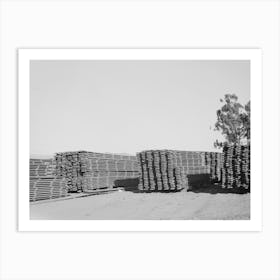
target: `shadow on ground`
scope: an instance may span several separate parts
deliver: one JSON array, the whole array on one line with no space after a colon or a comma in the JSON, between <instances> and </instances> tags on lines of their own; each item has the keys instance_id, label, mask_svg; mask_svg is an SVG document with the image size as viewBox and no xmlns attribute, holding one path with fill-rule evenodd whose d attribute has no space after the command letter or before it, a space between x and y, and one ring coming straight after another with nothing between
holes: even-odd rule
<instances>
[{"instance_id":1,"label":"shadow on ground","mask_svg":"<svg viewBox=\"0 0 280 280\"><path fill-rule=\"evenodd\" d=\"M209 194L226 193L244 194L250 192L250 190L242 188L224 189L221 185L217 183L213 184L210 179L210 175L208 174L197 174L195 175L188 175L189 192L190 191L196 193L211 193Z\"/></svg>"},{"instance_id":2,"label":"shadow on ground","mask_svg":"<svg viewBox=\"0 0 280 280\"><path fill-rule=\"evenodd\" d=\"M114 181L114 183L116 187L120 187L124 189L125 191L129 191L135 193L152 193L155 191L142 191L138 190L139 180L139 178L129 178L125 179L119 179ZM159 193L173 193L178 191L174 191L170 190L171 191L156 191Z\"/></svg>"},{"instance_id":3,"label":"shadow on ground","mask_svg":"<svg viewBox=\"0 0 280 280\"><path fill-rule=\"evenodd\" d=\"M209 174L196 174L194 175L188 175L188 183L189 187L188 191L190 192L199 193L208 193L212 194L223 193L233 193L240 194L249 193L250 191L243 188L237 189L236 188L232 189L226 189L221 187L221 185L211 183ZM143 191L138 191L139 178L128 178L124 179L119 179L114 182L116 187L121 187L126 191L128 191L136 193L143 193ZM162 193L170 193L175 191L162 191ZM149 193L149 191L145 192Z\"/></svg>"},{"instance_id":4,"label":"shadow on ground","mask_svg":"<svg viewBox=\"0 0 280 280\"><path fill-rule=\"evenodd\" d=\"M138 190L139 178L126 178L124 179L119 179L114 181L114 183L116 187L122 187L125 191L138 192L139 192Z\"/></svg>"}]
</instances>

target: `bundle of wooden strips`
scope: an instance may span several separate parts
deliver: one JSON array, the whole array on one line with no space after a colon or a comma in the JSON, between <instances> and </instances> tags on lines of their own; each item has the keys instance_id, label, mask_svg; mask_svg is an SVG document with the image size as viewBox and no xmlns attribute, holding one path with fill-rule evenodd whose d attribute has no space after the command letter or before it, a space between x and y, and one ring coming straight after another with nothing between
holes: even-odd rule
<instances>
[{"instance_id":1,"label":"bundle of wooden strips","mask_svg":"<svg viewBox=\"0 0 280 280\"><path fill-rule=\"evenodd\" d=\"M51 177L44 177L38 178L40 177L36 178L30 178L30 193L29 200L31 201L35 201L47 199L58 198L67 196L67 187L66 182L63 178Z\"/></svg>"},{"instance_id":2,"label":"bundle of wooden strips","mask_svg":"<svg viewBox=\"0 0 280 280\"><path fill-rule=\"evenodd\" d=\"M205 152L187 151L174 151L176 152L176 156L177 162L178 164L183 166L184 173L187 175L208 174L210 173L210 169L208 165L205 162Z\"/></svg>"},{"instance_id":3,"label":"bundle of wooden strips","mask_svg":"<svg viewBox=\"0 0 280 280\"><path fill-rule=\"evenodd\" d=\"M56 167L55 162L51 159L30 159L30 198L29 196L30 201L34 201L46 199L56 198L63 197L67 195L67 187L66 182L61 176L57 176L56 171Z\"/></svg>"},{"instance_id":4,"label":"bundle of wooden strips","mask_svg":"<svg viewBox=\"0 0 280 280\"><path fill-rule=\"evenodd\" d=\"M55 155L56 169L57 175L63 176L62 177L66 180L69 192L76 192L82 190L82 182L80 176L81 178L82 172L82 166L83 152L66 152L64 153L58 153Z\"/></svg>"},{"instance_id":5,"label":"bundle of wooden strips","mask_svg":"<svg viewBox=\"0 0 280 280\"><path fill-rule=\"evenodd\" d=\"M221 178L222 174L221 173L222 165L222 161L223 153L217 152L205 152L205 162L206 166L208 166L210 173L210 177L212 181L212 182L216 183L217 182L221 182Z\"/></svg>"},{"instance_id":6,"label":"bundle of wooden strips","mask_svg":"<svg viewBox=\"0 0 280 280\"><path fill-rule=\"evenodd\" d=\"M178 191L187 188L187 180L182 165L178 164L175 151L167 150L150 150L146 151L143 151L137 154L137 158L140 166L139 190L146 191Z\"/></svg>"},{"instance_id":7,"label":"bundle of wooden strips","mask_svg":"<svg viewBox=\"0 0 280 280\"><path fill-rule=\"evenodd\" d=\"M82 191L86 192L103 188L112 188L114 185L114 181L118 179L131 178L137 178L139 175L139 166L135 156L111 154L106 153L106 154L82 151L74 152L57 153L55 157L57 168L57 173L65 177L70 192Z\"/></svg>"},{"instance_id":8,"label":"bundle of wooden strips","mask_svg":"<svg viewBox=\"0 0 280 280\"><path fill-rule=\"evenodd\" d=\"M222 188L239 188L250 189L250 145L240 145L236 144L234 145L224 145L223 150L222 162L221 177Z\"/></svg>"},{"instance_id":9,"label":"bundle of wooden strips","mask_svg":"<svg viewBox=\"0 0 280 280\"><path fill-rule=\"evenodd\" d=\"M106 172L112 171L116 172L129 171L137 171L138 169L138 164L136 160L134 161L130 160L110 159L104 159L88 158L83 159L85 160L82 168L82 172L90 172L98 170L99 171L108 171Z\"/></svg>"},{"instance_id":10,"label":"bundle of wooden strips","mask_svg":"<svg viewBox=\"0 0 280 280\"><path fill-rule=\"evenodd\" d=\"M30 159L29 171L30 177L36 177L55 176L56 168L56 166L53 160L51 159Z\"/></svg>"}]
</instances>

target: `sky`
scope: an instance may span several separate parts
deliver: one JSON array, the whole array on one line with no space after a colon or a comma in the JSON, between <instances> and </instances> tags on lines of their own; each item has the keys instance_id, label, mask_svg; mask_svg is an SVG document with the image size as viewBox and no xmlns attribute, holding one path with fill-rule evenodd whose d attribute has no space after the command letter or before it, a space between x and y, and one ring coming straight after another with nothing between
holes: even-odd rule
<instances>
[{"instance_id":1,"label":"sky","mask_svg":"<svg viewBox=\"0 0 280 280\"><path fill-rule=\"evenodd\" d=\"M225 60L221 61L208 60L148 61L96 61L92 60L82 61L67 61L63 60L49 61L32 60L30 64L30 155L51 155L57 152L83 150L98 152L124 153L131 154L148 149L172 149L176 150L205 151L215 150L213 144L216 139L221 137L219 132L212 132L216 119L216 112L221 106L220 100L226 94L236 94L241 104L247 103L250 98L250 61Z\"/></svg>"}]
</instances>

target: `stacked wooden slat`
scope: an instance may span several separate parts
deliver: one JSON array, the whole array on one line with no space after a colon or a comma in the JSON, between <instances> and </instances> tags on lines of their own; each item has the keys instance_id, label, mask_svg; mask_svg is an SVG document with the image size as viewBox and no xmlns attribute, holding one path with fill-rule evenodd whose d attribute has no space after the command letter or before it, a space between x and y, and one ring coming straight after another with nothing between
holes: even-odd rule
<instances>
[{"instance_id":1,"label":"stacked wooden slat","mask_svg":"<svg viewBox=\"0 0 280 280\"><path fill-rule=\"evenodd\" d=\"M82 189L82 183L81 178L80 178L82 174L81 169L82 160L83 156L83 152L65 152L63 153L58 153L55 155L56 169L57 175L62 176L66 180L69 192L74 192L81 191Z\"/></svg>"},{"instance_id":2,"label":"stacked wooden slat","mask_svg":"<svg viewBox=\"0 0 280 280\"><path fill-rule=\"evenodd\" d=\"M98 159L105 159L122 160L134 161L136 160L136 156L130 155L117 154L109 153L100 153L84 151L77 152L89 158Z\"/></svg>"},{"instance_id":3,"label":"stacked wooden slat","mask_svg":"<svg viewBox=\"0 0 280 280\"><path fill-rule=\"evenodd\" d=\"M205 160L205 152L189 151L175 151L176 153L177 160L178 164L182 165L185 173L187 175L208 174L210 173L210 169L208 165L206 165Z\"/></svg>"},{"instance_id":4,"label":"stacked wooden slat","mask_svg":"<svg viewBox=\"0 0 280 280\"><path fill-rule=\"evenodd\" d=\"M139 190L144 191L178 191L187 188L187 179L184 173L183 166L177 160L177 155L175 151L167 150L146 150L148 151L143 151L137 154L137 158L140 166Z\"/></svg>"},{"instance_id":5,"label":"stacked wooden slat","mask_svg":"<svg viewBox=\"0 0 280 280\"><path fill-rule=\"evenodd\" d=\"M213 182L220 182L222 174L221 175L222 163L222 153L218 152L205 152L204 156L205 158L205 163L208 167L209 168L210 178L212 181Z\"/></svg>"},{"instance_id":6,"label":"stacked wooden slat","mask_svg":"<svg viewBox=\"0 0 280 280\"><path fill-rule=\"evenodd\" d=\"M83 177L83 191L90 191L103 188L111 188L115 185L115 181L122 179L126 179L135 178L139 177L139 166L137 160L135 156L112 154L98 154L96 158L96 153L89 153L83 153L82 167Z\"/></svg>"},{"instance_id":7,"label":"stacked wooden slat","mask_svg":"<svg viewBox=\"0 0 280 280\"><path fill-rule=\"evenodd\" d=\"M57 176L55 172L56 168L55 162L51 159L30 159L30 184L29 201L36 201L46 199L56 198L63 197L67 195L67 187L66 182L61 176Z\"/></svg>"},{"instance_id":8,"label":"stacked wooden slat","mask_svg":"<svg viewBox=\"0 0 280 280\"><path fill-rule=\"evenodd\" d=\"M63 197L67 196L67 187L66 182L63 178L49 177L51 178L45 177L42 177L38 178L31 178L30 181L30 198L29 196L30 201L35 201L47 199Z\"/></svg>"},{"instance_id":9,"label":"stacked wooden slat","mask_svg":"<svg viewBox=\"0 0 280 280\"><path fill-rule=\"evenodd\" d=\"M104 153L106 154L82 151L74 152L57 153L55 157L57 165L57 173L66 178L69 191L71 192L82 191L86 192L106 188L111 188L114 186L114 182L119 179L130 178L137 178L139 175L139 166L135 156L112 154Z\"/></svg>"},{"instance_id":10,"label":"stacked wooden slat","mask_svg":"<svg viewBox=\"0 0 280 280\"><path fill-rule=\"evenodd\" d=\"M136 160L134 161L129 160L113 159L103 159L86 157L83 162L82 171L83 172L103 171L112 172L130 172L137 171L138 169L138 164Z\"/></svg>"},{"instance_id":11,"label":"stacked wooden slat","mask_svg":"<svg viewBox=\"0 0 280 280\"><path fill-rule=\"evenodd\" d=\"M250 171L251 167L250 158L250 145L245 146L241 147L241 174L243 174L243 179L241 176L242 185L245 189L246 188L250 189Z\"/></svg>"},{"instance_id":12,"label":"stacked wooden slat","mask_svg":"<svg viewBox=\"0 0 280 280\"><path fill-rule=\"evenodd\" d=\"M223 150L221 176L221 182L223 188L239 188L250 189L250 145L235 145L224 145Z\"/></svg>"},{"instance_id":13,"label":"stacked wooden slat","mask_svg":"<svg viewBox=\"0 0 280 280\"><path fill-rule=\"evenodd\" d=\"M53 176L55 175L56 167L52 159L30 159L30 165L29 169L30 177L39 177L44 176L42 177L49 176Z\"/></svg>"}]
</instances>

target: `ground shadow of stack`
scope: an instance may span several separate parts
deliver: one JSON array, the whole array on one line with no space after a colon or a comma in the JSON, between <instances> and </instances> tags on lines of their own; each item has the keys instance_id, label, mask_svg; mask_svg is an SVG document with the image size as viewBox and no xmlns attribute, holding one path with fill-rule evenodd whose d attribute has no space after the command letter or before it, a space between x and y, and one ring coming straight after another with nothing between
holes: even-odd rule
<instances>
[{"instance_id":1,"label":"ground shadow of stack","mask_svg":"<svg viewBox=\"0 0 280 280\"><path fill-rule=\"evenodd\" d=\"M226 188L222 188L221 184L211 182L210 175L211 174L194 174L190 175L187 175L188 181L188 186L189 184L188 190L189 192L200 193L208 193L212 194L225 193L231 193L242 194L249 193L250 191L243 188L231 188L233 189ZM139 178L125 178L123 179L118 179L114 181L115 188L116 187L122 188L126 191L132 192L135 193L141 193L145 192L138 189L139 182ZM164 191L162 192L166 193L170 192Z\"/></svg>"},{"instance_id":2,"label":"ground shadow of stack","mask_svg":"<svg viewBox=\"0 0 280 280\"><path fill-rule=\"evenodd\" d=\"M140 190L138 189L139 183L139 178L125 178L123 179L118 179L114 181L114 184L115 188L121 188L125 191L136 193L153 193L156 191L149 190ZM161 191L157 191L159 193L171 193L178 192L175 190L163 190Z\"/></svg>"},{"instance_id":3,"label":"ground shadow of stack","mask_svg":"<svg viewBox=\"0 0 280 280\"><path fill-rule=\"evenodd\" d=\"M188 191L196 193L206 193L213 194L224 193L228 193L243 194L248 193L251 191L249 189L241 188L223 188L221 184L217 182L218 183L214 183L211 181L210 174L195 174L193 175L188 175L189 188Z\"/></svg>"},{"instance_id":4,"label":"ground shadow of stack","mask_svg":"<svg viewBox=\"0 0 280 280\"><path fill-rule=\"evenodd\" d=\"M115 187L119 187L124 189L126 191L135 192L139 192L138 188L139 182L139 178L125 178L123 179L118 179L114 181L114 183Z\"/></svg>"}]
</instances>

